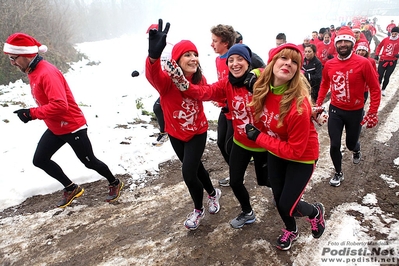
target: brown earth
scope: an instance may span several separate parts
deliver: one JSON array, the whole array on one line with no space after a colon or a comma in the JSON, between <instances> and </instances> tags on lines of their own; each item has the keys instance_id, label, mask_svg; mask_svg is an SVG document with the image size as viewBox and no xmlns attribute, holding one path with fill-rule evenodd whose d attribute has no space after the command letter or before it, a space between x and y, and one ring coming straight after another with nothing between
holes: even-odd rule
<instances>
[{"instance_id":1,"label":"brown earth","mask_svg":"<svg viewBox=\"0 0 399 266\"><path fill-rule=\"evenodd\" d=\"M192 202L181 176L181 163L175 160L161 164L159 175L149 177L145 188L130 190L130 176L119 176L127 183L119 201L113 205L103 202L107 192L107 185L105 180L84 184L85 192L84 196L74 201L70 207L59 209L52 207L61 197L61 191L51 194L31 197L21 204L4 210L0 218L1 235L0 265L260 265L291 265L293 258L303 250L305 243L296 242L289 252L278 251L273 245L280 232L283 223L271 202L272 192L264 187L258 187L255 182L253 165L248 166L245 184L250 194L253 207L257 215L257 221L238 230L230 227L228 222L241 211L230 187L222 187L221 211L214 215L207 214L196 231L187 231L183 225L186 216L193 208ZM340 187L336 188L329 186L330 175L324 177L322 182L312 183L304 197L309 202L321 201L326 209L327 230L322 237L328 237L329 233L328 226L331 210L335 207L346 202L356 202L362 205L362 199L366 194L375 193L380 208L383 212L392 214L392 218L399 220L399 201L394 189L388 189L379 176L383 173L391 176L399 183L398 167L392 162L399 156L399 131L395 132L388 143L380 143L374 140L378 130L399 100L399 91L379 114L380 122L377 128L364 130L361 136L363 158L359 165L353 166L349 152L345 152L343 167L346 178ZM209 171L215 185L219 179L228 176L228 169L214 141L210 141L207 146L203 158L204 165ZM319 169L332 173L328 152L329 141L325 126L319 129L321 153ZM305 234L310 235L309 224L303 219L298 219L299 230ZM386 235L374 228L369 228L368 234L376 239L386 239ZM361 213L354 211L347 214L355 216L358 221L363 222Z\"/></svg>"}]
</instances>

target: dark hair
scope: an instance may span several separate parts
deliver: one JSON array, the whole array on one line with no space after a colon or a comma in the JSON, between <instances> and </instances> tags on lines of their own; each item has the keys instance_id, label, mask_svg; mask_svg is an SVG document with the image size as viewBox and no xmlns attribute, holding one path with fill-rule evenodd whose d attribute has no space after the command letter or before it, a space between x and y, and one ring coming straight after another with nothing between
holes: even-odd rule
<instances>
[{"instance_id":1,"label":"dark hair","mask_svg":"<svg viewBox=\"0 0 399 266\"><path fill-rule=\"evenodd\" d=\"M285 41L286 41L286 35L283 33L278 33L276 37L276 39L281 39Z\"/></svg>"},{"instance_id":2,"label":"dark hair","mask_svg":"<svg viewBox=\"0 0 399 266\"><path fill-rule=\"evenodd\" d=\"M304 46L306 47L304 48L309 47L310 47L313 51L316 55L317 49L316 45L312 44L308 44Z\"/></svg>"},{"instance_id":3,"label":"dark hair","mask_svg":"<svg viewBox=\"0 0 399 266\"><path fill-rule=\"evenodd\" d=\"M202 80L203 78L202 69L199 63L198 66L197 71L193 74L191 82L194 84L199 84Z\"/></svg>"},{"instance_id":4,"label":"dark hair","mask_svg":"<svg viewBox=\"0 0 399 266\"><path fill-rule=\"evenodd\" d=\"M227 42L228 44L228 49L235 44L236 38L236 32L232 26L228 25L219 24L211 28L211 33L218 37L220 37L222 42Z\"/></svg>"},{"instance_id":5,"label":"dark hair","mask_svg":"<svg viewBox=\"0 0 399 266\"><path fill-rule=\"evenodd\" d=\"M235 44L236 44L243 40L242 34L240 32L236 31L236 35Z\"/></svg>"}]
</instances>

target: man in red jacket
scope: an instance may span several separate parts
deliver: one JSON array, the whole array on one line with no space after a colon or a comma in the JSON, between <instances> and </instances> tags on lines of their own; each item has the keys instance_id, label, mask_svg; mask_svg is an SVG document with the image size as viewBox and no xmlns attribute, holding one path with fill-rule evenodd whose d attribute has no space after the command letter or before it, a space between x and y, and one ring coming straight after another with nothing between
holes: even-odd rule
<instances>
[{"instance_id":1,"label":"man in red jacket","mask_svg":"<svg viewBox=\"0 0 399 266\"><path fill-rule=\"evenodd\" d=\"M380 85L382 82L382 95L385 96L385 90L389 82L391 76L396 67L397 61L399 57L399 27L394 27L391 31L391 36L384 38L376 48L375 58L378 62L379 59L378 69L379 79Z\"/></svg>"},{"instance_id":2,"label":"man in red jacket","mask_svg":"<svg viewBox=\"0 0 399 266\"><path fill-rule=\"evenodd\" d=\"M331 186L339 186L344 179L342 168L341 139L344 127L346 134L346 145L349 150L353 152L353 163L356 164L360 163L361 156L359 138L361 129L360 124L366 124L368 129L374 127L378 122L377 112L380 103L381 95L379 83L375 72L375 68L368 59L353 53L353 48L356 41L353 32L349 27L343 26L339 31L335 39L335 45L338 56L326 62L322 74L322 80L316 104L320 107L323 103L326 95L330 89L331 95L331 102L329 108L328 131L330 138L330 155L336 172L330 182ZM366 84L369 88L370 94L370 106L367 113L363 118L364 98L364 92Z\"/></svg>"},{"instance_id":3,"label":"man in red jacket","mask_svg":"<svg viewBox=\"0 0 399 266\"><path fill-rule=\"evenodd\" d=\"M37 119L43 120L48 128L44 133L39 142L33 158L33 164L41 169L58 181L64 186L63 198L57 203L57 207L65 207L71 204L74 199L79 197L83 194L84 189L70 180L57 163L50 159L66 142L70 145L81 162L88 168L96 171L107 179L109 183L109 194L106 198L106 202L112 202L118 199L124 183L113 175L107 165L95 157L93 153L92 146L87 134L87 126L85 117L74 99L74 97L62 73L53 65L43 59L38 52L47 52L47 46L40 44L35 38L23 33L14 33L8 37L3 49L4 53L8 55L11 64L15 66L28 75L30 83L32 95L36 102L38 107L27 108L14 111L24 123Z\"/></svg>"},{"instance_id":4,"label":"man in red jacket","mask_svg":"<svg viewBox=\"0 0 399 266\"><path fill-rule=\"evenodd\" d=\"M391 23L387 25L387 26L386 28L388 37L391 36L391 32L394 27L396 27L396 23L395 25L394 20L391 20Z\"/></svg>"}]
</instances>

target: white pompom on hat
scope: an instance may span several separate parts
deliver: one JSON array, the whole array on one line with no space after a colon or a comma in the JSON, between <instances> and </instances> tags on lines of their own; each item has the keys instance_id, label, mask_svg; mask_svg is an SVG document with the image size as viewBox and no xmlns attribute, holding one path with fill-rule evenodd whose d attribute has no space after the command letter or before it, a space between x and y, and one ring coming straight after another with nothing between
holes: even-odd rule
<instances>
[{"instance_id":1,"label":"white pompom on hat","mask_svg":"<svg viewBox=\"0 0 399 266\"><path fill-rule=\"evenodd\" d=\"M8 37L5 43L3 48L3 52L6 54L15 54L27 57L32 57L36 56L37 53L45 53L48 49L46 45L43 45L40 43L34 38L24 33L14 33Z\"/></svg>"},{"instance_id":2,"label":"white pompom on hat","mask_svg":"<svg viewBox=\"0 0 399 266\"><path fill-rule=\"evenodd\" d=\"M336 36L334 40L334 43L336 43L339 41L344 40L351 41L354 45L356 42L356 38L355 40L354 34L351 28L350 28L346 26L342 26L339 31L338 31Z\"/></svg>"}]
</instances>

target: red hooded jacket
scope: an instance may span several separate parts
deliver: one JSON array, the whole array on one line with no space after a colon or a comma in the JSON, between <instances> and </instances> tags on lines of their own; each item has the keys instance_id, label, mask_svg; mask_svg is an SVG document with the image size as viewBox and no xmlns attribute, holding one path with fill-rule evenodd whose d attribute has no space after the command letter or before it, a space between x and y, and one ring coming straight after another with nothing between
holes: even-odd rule
<instances>
[{"instance_id":1,"label":"red hooded jacket","mask_svg":"<svg viewBox=\"0 0 399 266\"><path fill-rule=\"evenodd\" d=\"M77 104L64 76L55 66L44 60L41 60L36 67L28 76L30 83L32 95L38 106L37 108L30 108L30 112L32 119L40 119L44 121L50 131L57 135L62 135L70 133L78 129L86 124L86 120L81 110Z\"/></svg>"}]
</instances>

